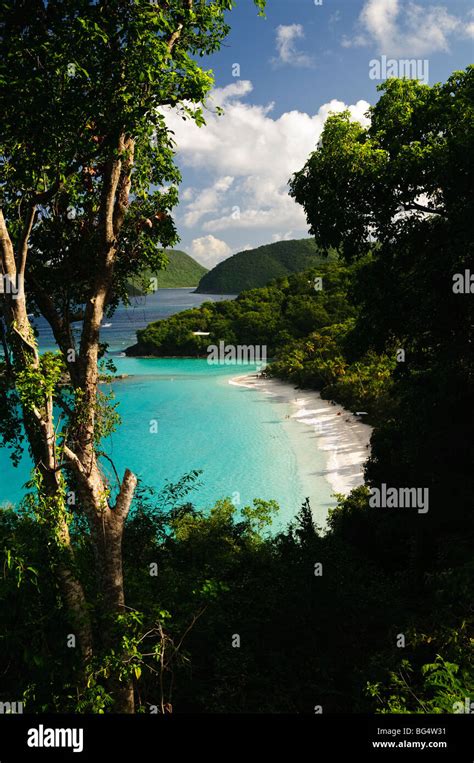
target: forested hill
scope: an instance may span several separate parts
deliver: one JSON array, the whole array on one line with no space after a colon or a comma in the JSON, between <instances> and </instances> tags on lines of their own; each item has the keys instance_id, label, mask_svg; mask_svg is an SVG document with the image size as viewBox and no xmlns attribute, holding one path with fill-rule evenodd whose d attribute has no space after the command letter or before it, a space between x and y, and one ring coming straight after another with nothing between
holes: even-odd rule
<instances>
[{"instance_id":1,"label":"forested hill","mask_svg":"<svg viewBox=\"0 0 474 763\"><path fill-rule=\"evenodd\" d=\"M166 254L169 260L167 267L163 270L156 273L147 272L144 277L129 281L128 290L130 296L136 296L145 293L144 283L148 282L151 277L156 276L158 288L170 288L191 287L197 285L199 281L207 272L206 268L194 260L191 256L180 250L167 250Z\"/></svg>"},{"instance_id":2,"label":"forested hill","mask_svg":"<svg viewBox=\"0 0 474 763\"><path fill-rule=\"evenodd\" d=\"M197 290L198 293L221 294L235 294L245 290L264 286L274 279L307 269L327 259L322 253L313 239L303 239L299 240L281 241L238 253L220 263L202 277ZM334 259L336 255L329 255L330 259Z\"/></svg>"}]
</instances>

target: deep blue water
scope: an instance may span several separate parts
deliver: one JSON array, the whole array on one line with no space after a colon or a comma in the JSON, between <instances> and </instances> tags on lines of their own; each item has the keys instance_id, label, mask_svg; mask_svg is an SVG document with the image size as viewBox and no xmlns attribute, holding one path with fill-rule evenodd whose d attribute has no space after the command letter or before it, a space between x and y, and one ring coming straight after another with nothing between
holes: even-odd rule
<instances>
[{"instance_id":1,"label":"deep blue water","mask_svg":"<svg viewBox=\"0 0 474 763\"><path fill-rule=\"evenodd\" d=\"M197 307L207 301L222 301L226 299L232 299L234 295L209 295L197 294L190 288L158 289L155 293L142 297L131 298L131 305L127 308L120 306L111 318L104 318L102 325L101 339L110 345L111 354L115 355L136 342L136 331L152 322L193 307ZM51 330L45 320L41 318L31 319L38 331L40 347L44 349L54 349L55 343ZM80 329L79 322L76 329Z\"/></svg>"}]
</instances>

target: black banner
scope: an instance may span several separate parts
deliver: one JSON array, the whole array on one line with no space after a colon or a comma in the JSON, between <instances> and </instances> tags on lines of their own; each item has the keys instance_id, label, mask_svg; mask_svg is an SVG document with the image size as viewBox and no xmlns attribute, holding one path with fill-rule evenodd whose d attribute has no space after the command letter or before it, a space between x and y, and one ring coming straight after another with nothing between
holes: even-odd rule
<instances>
[{"instance_id":1,"label":"black banner","mask_svg":"<svg viewBox=\"0 0 474 763\"><path fill-rule=\"evenodd\" d=\"M341 753L363 760L397 759L408 752L421 761L449 760L458 763L471 763L474 759L474 724L472 715L313 715L199 715L139 715L131 716L109 715L12 715L0 715L0 763L21 763L25 760L70 761L124 760L130 754L132 761L162 759L166 756L223 757L242 755L245 761L253 750L265 751L265 757L274 753L281 757L289 749L293 761L311 752L313 760L326 761Z\"/></svg>"}]
</instances>

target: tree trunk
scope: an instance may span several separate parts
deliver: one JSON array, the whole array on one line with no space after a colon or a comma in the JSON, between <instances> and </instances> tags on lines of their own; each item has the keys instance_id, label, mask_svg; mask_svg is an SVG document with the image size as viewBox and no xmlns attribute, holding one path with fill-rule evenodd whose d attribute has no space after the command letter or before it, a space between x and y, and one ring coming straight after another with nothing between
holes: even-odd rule
<instances>
[{"instance_id":1,"label":"tree trunk","mask_svg":"<svg viewBox=\"0 0 474 763\"><path fill-rule=\"evenodd\" d=\"M68 526L66 520L66 509L63 496L59 488L59 475L56 469L56 441L53 423L53 408L51 399L45 394L43 410L22 408L23 422L34 461L42 476L45 494L54 508L50 516L45 517L52 530L57 532L56 537L60 553L59 574L63 593L80 646L84 672L93 652L92 632L88 607L82 585L73 572L75 564ZM7 324L10 329L14 363L10 369L14 380L16 375L16 367L21 370L29 367L39 371L39 357L27 312L25 294L19 294L15 299L10 295L4 295L4 308ZM0 249L2 270L13 282L23 277L26 255L25 251L20 253L21 270L17 270L13 247L1 209L0 210ZM34 215L34 209L29 213L29 221L25 230L30 231ZM24 239L23 248L27 247L27 238Z\"/></svg>"},{"instance_id":2,"label":"tree trunk","mask_svg":"<svg viewBox=\"0 0 474 763\"><path fill-rule=\"evenodd\" d=\"M116 630L112 619L114 615L125 613L125 603L122 564L122 544L124 519L117 510L108 512L104 525L103 546L101 556L102 562L102 585L106 617L110 619L108 629L106 625L103 637L106 648L115 646L115 641L121 636L121 628ZM109 681L109 688L115 699L114 711L121 713L134 713L134 695L132 679L120 680L116 677L112 676ZM126 658L127 654L123 654L121 658Z\"/></svg>"},{"instance_id":3,"label":"tree trunk","mask_svg":"<svg viewBox=\"0 0 474 763\"><path fill-rule=\"evenodd\" d=\"M68 360L67 344L71 335L69 323L59 316L51 299L44 293L39 294L44 314L51 326L68 367L72 384L79 395L80 402L71 413L67 444L58 449L54 426L52 397L45 394L41 409L24 410L23 421L35 462L42 476L45 493L62 510L50 513L56 527L61 559L59 572L66 600L80 644L84 667L93 655L92 634L86 600L80 583L74 575L73 553L66 518L66 508L60 494L59 474L64 465L57 465L57 455L61 450L78 491L82 508L88 520L97 566L98 587L101 594L105 626L102 630L102 644L106 652L114 651L124 663L128 655L121 653L121 635L116 616L125 612L122 562L122 544L123 530L136 485L136 477L127 469L114 507L108 501L108 487L98 463L96 450L97 398L99 379L98 361L100 328L113 280L118 237L128 205L134 154L134 141L122 134L107 163L104 175L99 220L100 243L89 297L86 304L79 353L73 361ZM18 299L6 298L6 319L12 338L14 369L28 367L38 372L39 383L41 377L38 351L27 313L25 296ZM17 258L0 208L0 240L3 272L13 279L24 279L29 238L35 218L34 206L27 213ZM110 677L109 685L116 712L134 712L133 682L131 678L120 680L120 671Z\"/></svg>"},{"instance_id":4,"label":"tree trunk","mask_svg":"<svg viewBox=\"0 0 474 763\"><path fill-rule=\"evenodd\" d=\"M106 654L113 651L124 663L128 656L126 652L122 652L121 640L124 630L117 622L117 615L126 613L122 562L122 543L124 527L133 497L137 479L130 471L126 470L114 508L102 498L107 493L104 479L93 454L93 464L88 474L84 467L70 455L75 466L80 500L88 519L94 548L100 605L99 609L101 646ZM120 668L115 675L111 675L108 681L108 688L114 699L114 712L134 713L134 701L133 682L131 678L119 680Z\"/></svg>"}]
</instances>

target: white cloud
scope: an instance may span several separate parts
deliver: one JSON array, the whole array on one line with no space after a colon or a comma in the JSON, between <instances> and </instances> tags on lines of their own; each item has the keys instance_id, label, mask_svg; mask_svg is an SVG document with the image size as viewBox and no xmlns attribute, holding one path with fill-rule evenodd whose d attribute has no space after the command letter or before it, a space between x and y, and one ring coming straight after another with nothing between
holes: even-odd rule
<instances>
[{"instance_id":1,"label":"white cloud","mask_svg":"<svg viewBox=\"0 0 474 763\"><path fill-rule=\"evenodd\" d=\"M229 102L233 100L238 99L252 92L253 86L249 80L237 80L237 81L222 88L214 88L212 92L212 100L215 105L223 107Z\"/></svg>"},{"instance_id":2,"label":"white cloud","mask_svg":"<svg viewBox=\"0 0 474 763\"><path fill-rule=\"evenodd\" d=\"M474 39L474 9L469 12L468 17L473 20L467 21L466 24L465 29L466 37Z\"/></svg>"},{"instance_id":3,"label":"white cloud","mask_svg":"<svg viewBox=\"0 0 474 763\"><path fill-rule=\"evenodd\" d=\"M277 64L284 64L299 67L312 67L314 64L314 59L310 56L302 52L297 49L297 41L305 37L303 26L300 24L292 24L290 25L279 25L276 30L276 45L278 57L272 61Z\"/></svg>"},{"instance_id":4,"label":"white cloud","mask_svg":"<svg viewBox=\"0 0 474 763\"><path fill-rule=\"evenodd\" d=\"M234 180L233 176L224 176L216 180L212 186L203 190L197 195L195 199L186 205L183 221L186 227L192 227L197 224L204 215L218 211L221 205L221 197L231 186Z\"/></svg>"},{"instance_id":5,"label":"white cloud","mask_svg":"<svg viewBox=\"0 0 474 763\"><path fill-rule=\"evenodd\" d=\"M195 194L195 189L191 187L187 187L181 194L181 200L189 202L190 201L194 198Z\"/></svg>"},{"instance_id":6,"label":"white cloud","mask_svg":"<svg viewBox=\"0 0 474 763\"><path fill-rule=\"evenodd\" d=\"M289 224L292 224L301 229L306 227L305 217L302 208L294 207L291 199L287 206L274 204L271 209L257 209L251 208L244 210L238 218L231 214L210 220L203 225L203 229L216 232L233 229L239 229L243 227L247 229L272 229Z\"/></svg>"},{"instance_id":7,"label":"white cloud","mask_svg":"<svg viewBox=\"0 0 474 763\"><path fill-rule=\"evenodd\" d=\"M290 230L285 233L276 233L272 235L272 242L275 243L281 241L288 241L293 239L294 237L293 231Z\"/></svg>"},{"instance_id":8,"label":"white cloud","mask_svg":"<svg viewBox=\"0 0 474 763\"><path fill-rule=\"evenodd\" d=\"M439 5L425 6L409 0L366 0L359 17L356 32L353 38L343 38L342 45L348 47L375 45L380 53L390 56L419 56L449 51L450 38L454 36L461 37L472 36L474 30L469 30L469 24L448 11L447 7Z\"/></svg>"},{"instance_id":9,"label":"white cloud","mask_svg":"<svg viewBox=\"0 0 474 763\"><path fill-rule=\"evenodd\" d=\"M184 122L175 112L167 111L166 121L175 134L180 163L211 174L217 180L200 195L194 195L192 200L185 208L184 223L189 225L198 220L203 232L211 234L232 231L261 230L270 238L273 234L282 238L290 230L295 238L309 235L303 210L288 194L288 181L294 172L302 168L311 152L315 149L328 115L349 108L352 118L366 124L365 114L369 107L368 102L362 100L348 107L341 101L333 100L325 104L313 115L298 111L285 112L275 119L268 105L249 104L239 100L234 89L230 100L228 88L222 88L219 96L227 101L224 116L220 117L211 112L206 116L207 126L200 129L191 121ZM247 93L251 92L251 82L240 90ZM214 239L212 235L203 237L204 242Z\"/></svg>"},{"instance_id":10,"label":"white cloud","mask_svg":"<svg viewBox=\"0 0 474 763\"><path fill-rule=\"evenodd\" d=\"M212 235L208 235L192 240L190 255L196 259L196 260L209 269L213 268L217 264L228 257L232 251L225 241L216 238Z\"/></svg>"}]
</instances>

